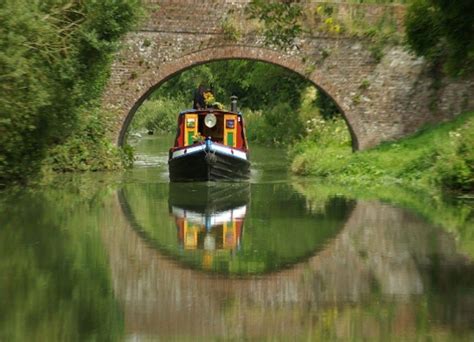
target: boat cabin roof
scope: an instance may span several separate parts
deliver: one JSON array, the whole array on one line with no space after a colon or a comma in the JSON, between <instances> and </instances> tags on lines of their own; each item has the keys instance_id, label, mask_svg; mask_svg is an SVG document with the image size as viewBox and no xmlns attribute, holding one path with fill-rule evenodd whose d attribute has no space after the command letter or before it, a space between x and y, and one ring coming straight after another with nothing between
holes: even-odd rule
<instances>
[{"instance_id":1,"label":"boat cabin roof","mask_svg":"<svg viewBox=\"0 0 474 342\"><path fill-rule=\"evenodd\" d=\"M192 113L190 114L196 113L194 114L205 113L212 113L217 115L232 114L242 116L242 113L240 112L235 112L228 110L224 110L211 108L207 108L205 109L191 109L185 110L179 113L179 116Z\"/></svg>"}]
</instances>

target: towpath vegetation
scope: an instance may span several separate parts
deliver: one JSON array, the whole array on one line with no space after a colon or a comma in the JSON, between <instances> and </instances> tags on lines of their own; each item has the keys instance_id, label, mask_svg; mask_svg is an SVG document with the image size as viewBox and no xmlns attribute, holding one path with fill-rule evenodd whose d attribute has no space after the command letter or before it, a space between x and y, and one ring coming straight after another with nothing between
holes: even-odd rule
<instances>
[{"instance_id":1,"label":"towpath vegetation","mask_svg":"<svg viewBox=\"0 0 474 342\"><path fill-rule=\"evenodd\" d=\"M370 187L384 185L402 185L407 187L427 190L439 189L461 193L472 193L474 189L474 111L461 115L451 122L425 128L413 136L393 142L384 143L373 149L356 153L352 153L338 145L334 144L331 134L321 135L313 139L306 139L294 145L291 150L292 162L291 168L294 173L302 175L311 175L321 177L331 182Z\"/></svg>"}]
</instances>

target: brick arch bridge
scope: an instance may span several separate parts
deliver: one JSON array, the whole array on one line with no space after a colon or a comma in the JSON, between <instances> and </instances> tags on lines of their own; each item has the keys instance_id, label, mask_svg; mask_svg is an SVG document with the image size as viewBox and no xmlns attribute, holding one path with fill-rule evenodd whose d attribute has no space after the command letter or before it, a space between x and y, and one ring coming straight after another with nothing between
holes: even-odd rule
<instances>
[{"instance_id":1,"label":"brick arch bridge","mask_svg":"<svg viewBox=\"0 0 474 342\"><path fill-rule=\"evenodd\" d=\"M302 1L306 15L302 23L308 32L296 41L297 47L289 50L266 46L262 37L260 24L247 19L244 13L248 0L217 0L213 1L175 0L147 0L151 13L148 20L136 31L126 36L113 64L110 79L103 98L103 108L117 114L111 138L120 146L124 143L127 128L137 109L154 89L181 71L206 62L227 59L246 59L257 60L279 65L295 72L308 79L332 98L343 113L351 133L354 150L369 148L385 140L395 139L412 133L425 124L449 119L465 110L474 109L474 79L454 80L440 77L435 80L424 60L415 57L400 47L385 48L381 60L374 58L370 41L353 35L335 34L316 28L312 14L318 5L333 6L334 20L342 22L356 13L369 23L376 23L389 17L397 29L401 30L404 6L356 5L310 1Z\"/></svg>"}]
</instances>

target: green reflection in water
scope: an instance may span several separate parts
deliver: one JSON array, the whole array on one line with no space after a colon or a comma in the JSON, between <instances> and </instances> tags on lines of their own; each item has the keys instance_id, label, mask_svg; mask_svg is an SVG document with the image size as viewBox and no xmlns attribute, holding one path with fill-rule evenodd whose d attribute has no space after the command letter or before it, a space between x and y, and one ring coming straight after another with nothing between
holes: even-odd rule
<instances>
[{"instance_id":1,"label":"green reflection in water","mask_svg":"<svg viewBox=\"0 0 474 342\"><path fill-rule=\"evenodd\" d=\"M207 183L188 184L130 184L125 186L121 192L121 200L125 213L135 228L165 253L194 268L213 271L219 273L240 275L272 272L292 265L312 255L325 246L342 228L351 210L353 203L342 198L330 198L318 213L307 209L304 197L294 192L289 184Z\"/></svg>"},{"instance_id":2,"label":"green reflection in water","mask_svg":"<svg viewBox=\"0 0 474 342\"><path fill-rule=\"evenodd\" d=\"M348 187L338 184L323 184L320 179L300 179L292 183L295 190L306 198L309 203L313 206L324 202L327 198L336 195L343 196L350 199L367 200L374 200L392 204L398 207L404 208L409 212L414 212L421 216L430 223L435 226L454 235L457 242L459 250L467 254L474 259L474 202L450 198L443 198L432 196L428 194L399 187L389 186L385 186L382 184L374 184L372 188L354 187Z\"/></svg>"},{"instance_id":3,"label":"green reflection in water","mask_svg":"<svg viewBox=\"0 0 474 342\"><path fill-rule=\"evenodd\" d=\"M112 292L106 256L100 238L97 221L97 216L101 209L101 199L104 194L91 187L78 188L70 184L59 189L51 188L16 196L2 196L0 210L0 341L81 341L85 340L116 341L123 333L123 319Z\"/></svg>"}]
</instances>

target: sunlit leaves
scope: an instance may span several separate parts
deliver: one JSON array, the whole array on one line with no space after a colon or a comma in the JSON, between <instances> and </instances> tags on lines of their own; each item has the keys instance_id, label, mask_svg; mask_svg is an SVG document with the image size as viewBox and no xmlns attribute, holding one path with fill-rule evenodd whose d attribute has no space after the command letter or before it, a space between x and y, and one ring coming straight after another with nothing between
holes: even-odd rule
<instances>
[{"instance_id":1,"label":"sunlit leaves","mask_svg":"<svg viewBox=\"0 0 474 342\"><path fill-rule=\"evenodd\" d=\"M302 13L302 8L298 1L279 1L275 0L271 1L261 0L252 0L247 7L247 11L250 19L258 19L263 23L264 27L265 44L275 46L286 49L295 47L296 43L295 40L302 31L302 27L299 21Z\"/></svg>"}]
</instances>

